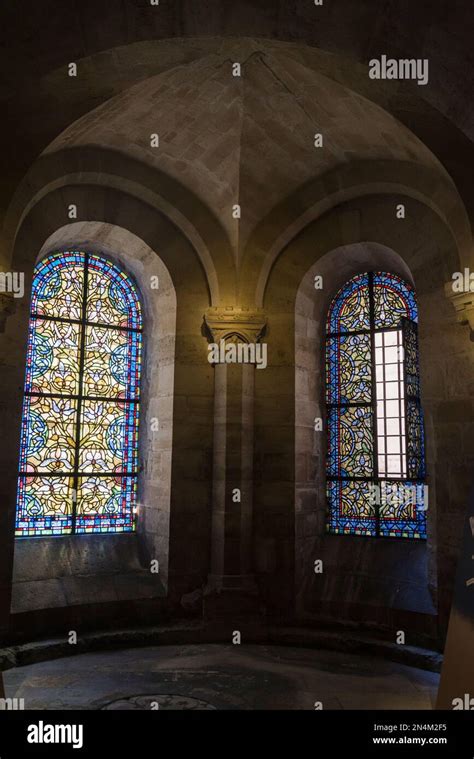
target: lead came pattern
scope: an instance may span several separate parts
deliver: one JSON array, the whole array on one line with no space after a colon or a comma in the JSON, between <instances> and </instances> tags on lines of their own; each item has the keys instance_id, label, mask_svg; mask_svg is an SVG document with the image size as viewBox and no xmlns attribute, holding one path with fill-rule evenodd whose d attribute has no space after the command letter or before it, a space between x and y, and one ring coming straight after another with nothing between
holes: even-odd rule
<instances>
[{"instance_id":1,"label":"lead came pattern","mask_svg":"<svg viewBox=\"0 0 474 759\"><path fill-rule=\"evenodd\" d=\"M344 534L376 536L376 510L371 495L369 482L345 480L340 479L336 481L330 480L327 484L327 494L329 505L329 513L328 530L335 534Z\"/></svg>"},{"instance_id":2,"label":"lead came pattern","mask_svg":"<svg viewBox=\"0 0 474 759\"><path fill-rule=\"evenodd\" d=\"M419 394L418 352L416 334L417 308L414 290L398 276L383 272L370 272L355 276L336 294L328 314L326 349L326 399L328 407L327 497L329 510L327 528L331 533L391 537L426 538L425 492L422 481L425 475L423 422Z\"/></svg>"},{"instance_id":3,"label":"lead came pattern","mask_svg":"<svg viewBox=\"0 0 474 759\"><path fill-rule=\"evenodd\" d=\"M330 403L371 402L370 341L370 336L365 334L359 335L345 335L334 338L329 338L327 344L328 357L327 368L327 376L328 398Z\"/></svg>"},{"instance_id":4,"label":"lead came pattern","mask_svg":"<svg viewBox=\"0 0 474 759\"><path fill-rule=\"evenodd\" d=\"M136 287L128 276L111 262L96 255L70 251L51 255L39 263L34 274L22 420L16 527L16 536L55 536L75 533L133 531L136 500L140 376L141 364L141 310Z\"/></svg>"},{"instance_id":5,"label":"lead came pattern","mask_svg":"<svg viewBox=\"0 0 474 759\"><path fill-rule=\"evenodd\" d=\"M330 475L344 477L371 477L373 473L373 462L372 409L368 407L350 406L332 408L329 412L329 428L331 432L329 439L328 462L328 471Z\"/></svg>"}]
</instances>

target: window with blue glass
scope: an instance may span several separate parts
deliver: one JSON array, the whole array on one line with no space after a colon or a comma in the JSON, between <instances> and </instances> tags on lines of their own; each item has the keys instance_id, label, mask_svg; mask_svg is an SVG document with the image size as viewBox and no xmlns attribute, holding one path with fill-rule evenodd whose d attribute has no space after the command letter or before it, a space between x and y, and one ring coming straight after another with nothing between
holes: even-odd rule
<instances>
[{"instance_id":1,"label":"window with blue glass","mask_svg":"<svg viewBox=\"0 0 474 759\"><path fill-rule=\"evenodd\" d=\"M51 254L36 266L33 280L22 419L16 518L16 537L43 537L75 534L131 532L135 527L138 457L138 435L142 341L142 317L138 291L132 279L112 262L100 256L83 252L69 251Z\"/></svg>"},{"instance_id":2,"label":"window with blue glass","mask_svg":"<svg viewBox=\"0 0 474 759\"><path fill-rule=\"evenodd\" d=\"M411 285L395 275L378 271L359 274L347 282L336 295L329 309L326 331L326 390L328 445L326 466L328 510L327 529L329 533L419 539L426 539L426 507L424 431L420 392L417 325L418 315L415 293Z\"/></svg>"}]
</instances>

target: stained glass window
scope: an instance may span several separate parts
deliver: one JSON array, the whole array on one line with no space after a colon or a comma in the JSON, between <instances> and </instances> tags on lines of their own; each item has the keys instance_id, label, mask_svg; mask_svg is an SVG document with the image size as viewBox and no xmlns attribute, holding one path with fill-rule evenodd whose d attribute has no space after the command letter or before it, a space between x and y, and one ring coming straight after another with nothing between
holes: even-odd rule
<instances>
[{"instance_id":1,"label":"stained glass window","mask_svg":"<svg viewBox=\"0 0 474 759\"><path fill-rule=\"evenodd\" d=\"M396 275L380 272L370 272L356 275L338 292L330 307L327 323L326 352L326 390L328 437L327 466L327 494L329 511L327 528L329 533L426 539L426 507L424 431L420 394L417 327L418 317L416 300L413 288Z\"/></svg>"},{"instance_id":2,"label":"stained glass window","mask_svg":"<svg viewBox=\"0 0 474 759\"><path fill-rule=\"evenodd\" d=\"M113 263L95 254L71 251L50 255L36 266L33 282L22 419L16 521L16 537L39 537L75 534L128 532L134 530L136 505L140 373L142 341L142 315L137 289L131 278Z\"/></svg>"}]
</instances>

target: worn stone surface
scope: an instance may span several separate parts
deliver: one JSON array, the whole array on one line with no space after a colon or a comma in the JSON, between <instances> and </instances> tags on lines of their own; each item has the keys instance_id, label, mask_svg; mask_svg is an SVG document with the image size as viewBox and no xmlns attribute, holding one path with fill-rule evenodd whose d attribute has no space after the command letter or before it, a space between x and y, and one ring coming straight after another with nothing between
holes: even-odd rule
<instances>
[{"instance_id":1,"label":"worn stone surface","mask_svg":"<svg viewBox=\"0 0 474 759\"><path fill-rule=\"evenodd\" d=\"M381 658L435 672L440 672L443 655L431 649L414 645L411 640L405 645L398 645L391 639L389 629L383 637L378 630L369 630L360 623L338 628L323 623L314 628L307 619L306 626L296 627L263 627L261 616L256 616L252 622L247 618L239 619L240 610L236 606L234 622L217 617L204 623L190 620L164 626L121 629L85 634L78 637L73 646L64 638L46 640L0 649L0 671L84 653L139 647L218 643L225 642L232 638L237 626L243 640L249 643L284 645L290 648L296 646L318 650L338 651Z\"/></svg>"},{"instance_id":2,"label":"worn stone surface","mask_svg":"<svg viewBox=\"0 0 474 759\"><path fill-rule=\"evenodd\" d=\"M436 694L438 675L402 665L355 655L273 646L198 645L154 647L140 650L130 649L113 653L87 654L60 661L52 661L11 670L4 675L7 698L25 698L25 709L147 709L150 701L155 699L167 709L294 709L314 710L316 702L322 702L324 709L432 709Z\"/></svg>"},{"instance_id":3,"label":"worn stone surface","mask_svg":"<svg viewBox=\"0 0 474 759\"><path fill-rule=\"evenodd\" d=\"M193 698L167 694L157 694L145 696L137 696L126 699L119 699L101 708L106 711L129 710L181 710L216 710L213 706L204 701Z\"/></svg>"}]
</instances>

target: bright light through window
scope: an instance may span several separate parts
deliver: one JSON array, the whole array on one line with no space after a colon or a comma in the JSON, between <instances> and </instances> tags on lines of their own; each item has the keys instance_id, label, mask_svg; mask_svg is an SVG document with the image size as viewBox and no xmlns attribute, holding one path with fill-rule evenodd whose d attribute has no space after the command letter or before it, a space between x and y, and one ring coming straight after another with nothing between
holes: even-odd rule
<instances>
[{"instance_id":1,"label":"bright light through window","mask_svg":"<svg viewBox=\"0 0 474 759\"><path fill-rule=\"evenodd\" d=\"M405 396L402 334L401 330L382 331L374 334L376 378L378 470L379 477L407 478L405 427Z\"/></svg>"}]
</instances>

